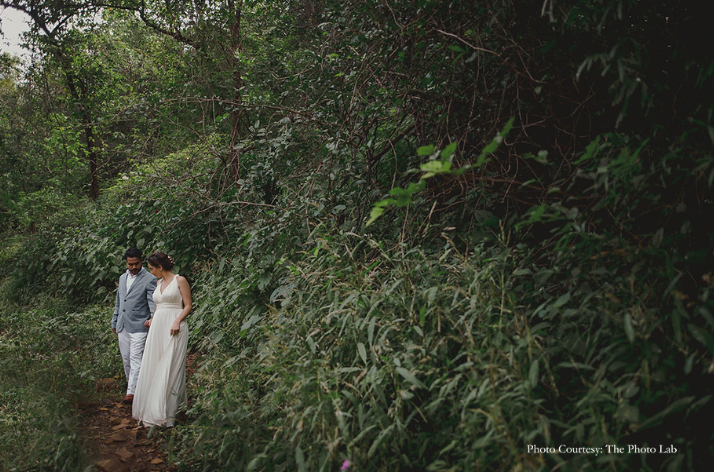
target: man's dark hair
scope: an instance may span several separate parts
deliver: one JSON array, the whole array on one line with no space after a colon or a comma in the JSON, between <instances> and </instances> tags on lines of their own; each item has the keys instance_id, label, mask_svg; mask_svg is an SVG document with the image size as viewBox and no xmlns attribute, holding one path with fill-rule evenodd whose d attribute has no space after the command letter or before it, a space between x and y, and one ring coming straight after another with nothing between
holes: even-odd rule
<instances>
[{"instance_id":1,"label":"man's dark hair","mask_svg":"<svg viewBox=\"0 0 714 472\"><path fill-rule=\"evenodd\" d=\"M127 249L124 255L124 259L133 258L137 258L142 259L143 255L141 250L132 247L132 248Z\"/></svg>"}]
</instances>

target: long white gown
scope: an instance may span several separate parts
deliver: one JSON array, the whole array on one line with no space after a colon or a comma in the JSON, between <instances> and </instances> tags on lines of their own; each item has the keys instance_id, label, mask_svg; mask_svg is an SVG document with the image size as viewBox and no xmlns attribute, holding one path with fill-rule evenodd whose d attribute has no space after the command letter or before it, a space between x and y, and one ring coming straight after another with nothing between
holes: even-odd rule
<instances>
[{"instance_id":1,"label":"long white gown","mask_svg":"<svg viewBox=\"0 0 714 472\"><path fill-rule=\"evenodd\" d=\"M183 300L178 287L177 276L164 288L163 278L157 285L153 295L156 307L147 338L132 408L133 417L142 422L144 426L173 426L175 414L179 405L186 400L186 384L185 366L187 350L188 332L187 324L184 320L180 325L179 333L172 336L170 330L173 323L183 309Z\"/></svg>"}]
</instances>

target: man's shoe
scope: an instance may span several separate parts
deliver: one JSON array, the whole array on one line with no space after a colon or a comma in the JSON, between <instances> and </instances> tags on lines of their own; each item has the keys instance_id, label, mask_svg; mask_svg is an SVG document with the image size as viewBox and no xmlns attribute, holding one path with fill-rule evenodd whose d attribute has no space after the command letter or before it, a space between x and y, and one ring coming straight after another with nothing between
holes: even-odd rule
<instances>
[{"instance_id":1,"label":"man's shoe","mask_svg":"<svg viewBox=\"0 0 714 472\"><path fill-rule=\"evenodd\" d=\"M131 404L133 403L134 395L132 394L128 394L124 397L123 402L123 403L127 404Z\"/></svg>"}]
</instances>

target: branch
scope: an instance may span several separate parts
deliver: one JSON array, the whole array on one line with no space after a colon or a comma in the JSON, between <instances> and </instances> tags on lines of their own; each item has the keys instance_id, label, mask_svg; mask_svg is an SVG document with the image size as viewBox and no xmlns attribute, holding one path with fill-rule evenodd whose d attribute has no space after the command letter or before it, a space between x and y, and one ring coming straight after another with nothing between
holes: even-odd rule
<instances>
[{"instance_id":1,"label":"branch","mask_svg":"<svg viewBox=\"0 0 714 472\"><path fill-rule=\"evenodd\" d=\"M164 28L154 22L146 16L145 11L145 4L142 0L142 7L138 12L143 22L148 26L158 32L169 36L175 39L196 49L200 49L197 45L195 41L185 36L179 31L171 31Z\"/></svg>"},{"instance_id":2,"label":"branch","mask_svg":"<svg viewBox=\"0 0 714 472\"><path fill-rule=\"evenodd\" d=\"M377 162L391 149L393 149L394 144L400 141L407 136L413 134L417 125L412 125L406 130L399 134L396 138L388 140L383 149L376 154L372 156L372 162Z\"/></svg>"},{"instance_id":3,"label":"branch","mask_svg":"<svg viewBox=\"0 0 714 472\"><path fill-rule=\"evenodd\" d=\"M194 40L185 36L181 31L176 30L172 31L163 27L151 19L146 14L146 5L144 0L142 0L140 5L131 6L119 5L111 3L99 2L94 2L93 5L97 7L110 8L138 13L140 18L145 25L160 33L171 37L182 43L190 46L196 49L201 49L197 42Z\"/></svg>"},{"instance_id":4,"label":"branch","mask_svg":"<svg viewBox=\"0 0 714 472\"><path fill-rule=\"evenodd\" d=\"M445 35L453 38L461 42L474 50L483 52L488 53L494 55L500 59L503 64L504 64L514 72L519 75L523 76L536 83L540 84L544 84L544 82L534 79L526 69L525 73L519 70L505 59L498 53L494 51L476 46L470 43L464 39L452 33L447 32L439 29L434 30Z\"/></svg>"}]
</instances>

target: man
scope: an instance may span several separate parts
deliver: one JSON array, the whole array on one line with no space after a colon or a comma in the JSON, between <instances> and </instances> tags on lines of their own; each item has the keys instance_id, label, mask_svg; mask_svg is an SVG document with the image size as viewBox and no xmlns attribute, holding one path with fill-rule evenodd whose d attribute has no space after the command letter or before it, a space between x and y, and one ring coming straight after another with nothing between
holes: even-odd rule
<instances>
[{"instance_id":1,"label":"man","mask_svg":"<svg viewBox=\"0 0 714 472\"><path fill-rule=\"evenodd\" d=\"M151 318L155 309L153 294L158 280L142 267L142 252L135 248L129 248L124 255L128 271L120 276L117 296L112 321L112 331L118 335L119 344L127 381L127 390L124 403L132 403L141 365L145 342L148 332L145 322Z\"/></svg>"}]
</instances>

